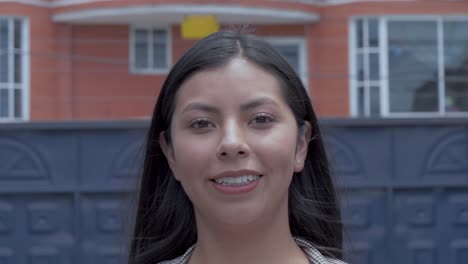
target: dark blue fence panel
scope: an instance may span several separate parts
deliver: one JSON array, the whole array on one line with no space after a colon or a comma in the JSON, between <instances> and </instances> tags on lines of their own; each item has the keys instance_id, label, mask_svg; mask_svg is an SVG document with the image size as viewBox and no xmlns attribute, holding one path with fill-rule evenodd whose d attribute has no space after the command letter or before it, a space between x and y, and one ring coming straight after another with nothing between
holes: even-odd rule
<instances>
[{"instance_id":1,"label":"dark blue fence panel","mask_svg":"<svg viewBox=\"0 0 468 264\"><path fill-rule=\"evenodd\" d=\"M130 232L130 212L135 209L129 195L135 189L148 122L126 122L94 122L6 124L0 125L0 264L82 264L125 263L126 239ZM349 263L468 264L468 119L344 120L322 120L325 140L340 193L345 231L346 256Z\"/></svg>"}]
</instances>

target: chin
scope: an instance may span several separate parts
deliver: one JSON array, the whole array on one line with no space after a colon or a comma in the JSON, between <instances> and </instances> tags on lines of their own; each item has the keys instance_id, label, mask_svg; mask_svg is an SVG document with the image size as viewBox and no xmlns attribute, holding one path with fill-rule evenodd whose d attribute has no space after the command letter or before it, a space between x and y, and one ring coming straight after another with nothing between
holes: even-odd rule
<instances>
[{"instance_id":1,"label":"chin","mask_svg":"<svg viewBox=\"0 0 468 264\"><path fill-rule=\"evenodd\" d=\"M228 210L224 210L216 212L217 217L216 218L220 223L228 225L246 225L253 224L261 220L263 213L263 208L256 206L230 206L230 208L225 208Z\"/></svg>"}]
</instances>

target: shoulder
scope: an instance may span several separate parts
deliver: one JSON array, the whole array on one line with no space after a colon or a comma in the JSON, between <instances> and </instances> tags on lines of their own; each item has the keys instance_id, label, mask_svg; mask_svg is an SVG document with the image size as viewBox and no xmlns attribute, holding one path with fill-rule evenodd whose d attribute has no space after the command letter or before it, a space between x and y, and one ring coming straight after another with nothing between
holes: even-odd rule
<instances>
[{"instance_id":1,"label":"shoulder","mask_svg":"<svg viewBox=\"0 0 468 264\"><path fill-rule=\"evenodd\" d=\"M294 238L296 242L303 250L306 253L309 258L311 263L318 264L346 264L346 263L338 259L331 258L323 256L316 248L313 244L303 239L295 237L296 238Z\"/></svg>"},{"instance_id":2,"label":"shoulder","mask_svg":"<svg viewBox=\"0 0 468 264\"><path fill-rule=\"evenodd\" d=\"M324 257L326 261L327 264L347 264L347 263L341 260L332 258Z\"/></svg>"},{"instance_id":3,"label":"shoulder","mask_svg":"<svg viewBox=\"0 0 468 264\"><path fill-rule=\"evenodd\" d=\"M157 263L159 264L186 264L188 260L192 254L192 253L194 249L195 245L193 245L182 255L176 258L171 260L167 260L162 262Z\"/></svg>"},{"instance_id":4,"label":"shoulder","mask_svg":"<svg viewBox=\"0 0 468 264\"><path fill-rule=\"evenodd\" d=\"M188 261L184 259L183 260L182 256L181 256L177 258L172 260L162 261L164 262L160 262L157 264L184 264Z\"/></svg>"},{"instance_id":5,"label":"shoulder","mask_svg":"<svg viewBox=\"0 0 468 264\"><path fill-rule=\"evenodd\" d=\"M298 238L294 238L296 242L303 250L308 256L311 262L315 264L346 264L346 263L338 259L331 258L323 256L312 244L305 240ZM165 261L158 263L159 264L186 264L191 256L194 249L195 245L193 245L182 255L174 259Z\"/></svg>"}]
</instances>

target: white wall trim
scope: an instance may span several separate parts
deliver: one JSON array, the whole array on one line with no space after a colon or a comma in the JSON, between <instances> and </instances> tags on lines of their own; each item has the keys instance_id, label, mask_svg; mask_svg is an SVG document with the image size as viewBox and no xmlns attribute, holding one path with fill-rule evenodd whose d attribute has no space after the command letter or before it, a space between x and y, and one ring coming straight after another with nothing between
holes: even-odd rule
<instances>
[{"instance_id":1,"label":"white wall trim","mask_svg":"<svg viewBox=\"0 0 468 264\"><path fill-rule=\"evenodd\" d=\"M438 96L440 101L439 104L439 111L443 116L446 112L445 92L445 64L444 62L445 58L444 54L445 52L444 47L444 43L443 26L442 17L438 17L437 20L437 33L436 31L437 37L437 60L438 92Z\"/></svg>"},{"instance_id":2,"label":"white wall trim","mask_svg":"<svg viewBox=\"0 0 468 264\"><path fill-rule=\"evenodd\" d=\"M44 7L48 8L51 7L51 3L47 1L43 0L0 0L0 4L3 3L7 2L14 3L29 5Z\"/></svg>"},{"instance_id":3,"label":"white wall trim","mask_svg":"<svg viewBox=\"0 0 468 264\"><path fill-rule=\"evenodd\" d=\"M349 76L349 92L350 96L349 98L350 102L349 106L349 110L352 117L357 117L358 113L357 96L358 96L357 89L357 71L356 62L357 64L356 55L356 49L357 51L356 43L357 39L355 30L356 28L355 24L356 20L351 18L348 22L348 58L349 64L348 62Z\"/></svg>"},{"instance_id":4,"label":"white wall trim","mask_svg":"<svg viewBox=\"0 0 468 264\"><path fill-rule=\"evenodd\" d=\"M269 17L273 19L283 18L305 23L310 22L314 22L319 20L319 15L314 13L294 10L285 10L270 8L264 8L244 6L210 5L143 5L141 6L137 6L95 9L90 10L66 12L54 15L53 17L53 21L58 22L65 22L84 21L91 18L98 17L105 17L125 15L143 15L148 14L152 15L165 14L185 15L188 14L202 14L225 15L236 15Z\"/></svg>"},{"instance_id":5,"label":"white wall trim","mask_svg":"<svg viewBox=\"0 0 468 264\"><path fill-rule=\"evenodd\" d=\"M332 6L348 4L359 3L365 3L363 2L371 3L394 2L423 2L423 0L274 0L277 2L286 2L297 3L316 6ZM83 4L100 2L105 1L114 1L112 0L60 0L51 2L44 0L0 0L0 3L5 2L11 2L38 6L52 8L77 5Z\"/></svg>"},{"instance_id":6,"label":"white wall trim","mask_svg":"<svg viewBox=\"0 0 468 264\"><path fill-rule=\"evenodd\" d=\"M384 117L388 116L390 112L390 102L389 79L389 64L387 50L388 52L388 31L386 18L380 18L379 21L379 48L380 46L379 55L380 60L381 88L381 115Z\"/></svg>"},{"instance_id":7,"label":"white wall trim","mask_svg":"<svg viewBox=\"0 0 468 264\"><path fill-rule=\"evenodd\" d=\"M53 8L67 6L83 4L96 2L111 1L113 0L61 0L52 2L45 0L0 0L0 4L6 2L22 4L37 6L49 8Z\"/></svg>"},{"instance_id":8,"label":"white wall trim","mask_svg":"<svg viewBox=\"0 0 468 264\"><path fill-rule=\"evenodd\" d=\"M23 121L30 121L30 112L31 106L30 93L31 89L30 78L30 63L31 57L29 53L25 52L22 58L22 66L23 76L22 74L23 82L23 87L22 87L24 95L22 102L23 102L22 110L23 112ZM29 18L25 17L23 20L23 24L22 37L23 41L22 46L23 51L30 51L30 23Z\"/></svg>"},{"instance_id":9,"label":"white wall trim","mask_svg":"<svg viewBox=\"0 0 468 264\"><path fill-rule=\"evenodd\" d=\"M318 5L327 6L342 5L346 4L361 3L367 2L368 3L381 3L386 2L384 3L393 2L422 2L422 0L323 0L325 1L320 1L322 2Z\"/></svg>"},{"instance_id":10,"label":"white wall trim","mask_svg":"<svg viewBox=\"0 0 468 264\"><path fill-rule=\"evenodd\" d=\"M50 2L50 7L55 8L55 7L59 7L75 5L86 4L96 2L109 2L113 0L59 0L51 3Z\"/></svg>"},{"instance_id":11,"label":"white wall trim","mask_svg":"<svg viewBox=\"0 0 468 264\"><path fill-rule=\"evenodd\" d=\"M304 4L320 6L339 5L354 3L365 2L416 2L422 0L391 0L393 1L385 0L275 0L271 2L287 2ZM51 4L52 7L56 7L74 5L104 1L113 1L111 0L59 0Z\"/></svg>"},{"instance_id":12,"label":"white wall trim","mask_svg":"<svg viewBox=\"0 0 468 264\"><path fill-rule=\"evenodd\" d=\"M331 6L348 4L357 3L361 3L366 2L370 3L375 2L373 3L386 2L413 2L424 1L422 0L275 0L278 2L284 2L299 3L312 5L325 6Z\"/></svg>"},{"instance_id":13,"label":"white wall trim","mask_svg":"<svg viewBox=\"0 0 468 264\"><path fill-rule=\"evenodd\" d=\"M14 106L15 108L14 101L15 82L14 77L15 72L14 61L14 54L15 56L14 47L14 18L10 18L9 20L8 18L8 32L7 34L10 38L8 42L7 52L8 58L8 66L7 66L9 70L7 79L9 80L7 89L9 91L8 96L9 98L7 99L9 108L8 110L8 114L10 118L14 118ZM22 100L23 105L24 104L24 100Z\"/></svg>"}]
</instances>

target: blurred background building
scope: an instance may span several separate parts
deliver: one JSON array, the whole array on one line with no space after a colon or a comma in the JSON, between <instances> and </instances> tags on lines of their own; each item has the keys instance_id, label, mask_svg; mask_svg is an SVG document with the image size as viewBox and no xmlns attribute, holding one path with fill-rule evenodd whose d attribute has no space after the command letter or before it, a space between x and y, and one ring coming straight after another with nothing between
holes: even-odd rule
<instances>
[{"instance_id":1,"label":"blurred background building","mask_svg":"<svg viewBox=\"0 0 468 264\"><path fill-rule=\"evenodd\" d=\"M187 15L209 14L214 16L222 27L235 24L247 24L255 28L255 34L265 37L295 68L307 86L314 104L321 116L346 117L423 117L464 116L468 115L468 84L466 78L468 70L468 5L467 1L420 0L394 1L325 0L189 1L146 0L123 1L20 0L0 2L0 121L34 120L113 119L149 117L162 83L171 66L195 42L181 37L181 24Z\"/></svg>"},{"instance_id":2,"label":"blurred background building","mask_svg":"<svg viewBox=\"0 0 468 264\"><path fill-rule=\"evenodd\" d=\"M170 68L195 41L185 27L189 16L208 15L222 29L237 25L251 25L255 34L264 37L286 58L302 78L323 125L323 135L341 196L345 236L346 258L350 263L467 264L468 257L468 1L460 0L217 0L22 0L10 1L0 0L0 264L38 264L125 263L125 243L131 227L126 195L134 190L148 123L161 86Z\"/></svg>"}]
</instances>

